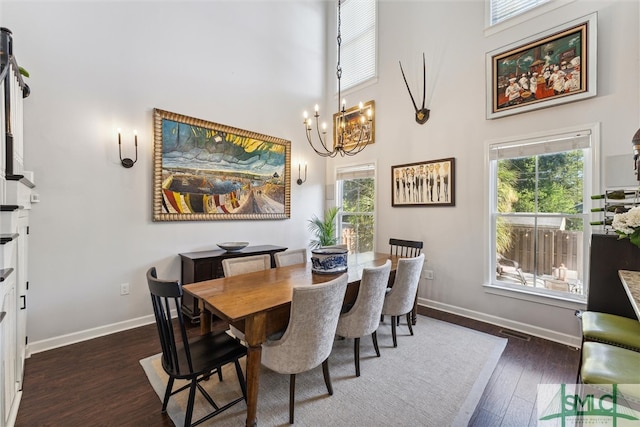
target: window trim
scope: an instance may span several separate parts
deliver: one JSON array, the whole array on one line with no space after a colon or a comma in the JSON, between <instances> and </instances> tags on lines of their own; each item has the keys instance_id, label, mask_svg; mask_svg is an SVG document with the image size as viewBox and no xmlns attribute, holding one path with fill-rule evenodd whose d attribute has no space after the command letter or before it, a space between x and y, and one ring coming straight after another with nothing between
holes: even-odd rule
<instances>
[{"instance_id":1,"label":"window trim","mask_svg":"<svg viewBox=\"0 0 640 427\"><path fill-rule=\"evenodd\" d=\"M548 2L533 8L493 25L490 24L491 16L491 0L485 0L485 21L484 36L486 37L492 35L523 23L527 21L574 2L575 0L551 0Z\"/></svg>"},{"instance_id":2,"label":"window trim","mask_svg":"<svg viewBox=\"0 0 640 427\"><path fill-rule=\"evenodd\" d=\"M485 292L538 303L542 302L546 304L564 308L586 305L588 291L590 283L588 267L584 273L583 285L587 290L584 295L562 294L544 290L532 290L516 285L511 286L507 283L502 283L495 280L495 271L491 268L495 258L495 226L492 220L492 203L496 196L494 181L495 172L490 155L490 148L494 145L520 141L550 139L565 134L577 133L589 131L591 135L591 164L585 164L585 171L591 178L591 186L584 185L583 190L583 199L587 201L589 194L598 194L600 186L600 122L522 135L486 141L484 149L485 163L484 183L486 192L484 215L485 233L485 247L490 249L485 255L483 288ZM589 254L588 249L590 244L591 228L587 222L585 226L583 243L585 254ZM583 206L583 212L589 212L591 206Z\"/></svg>"},{"instance_id":3,"label":"window trim","mask_svg":"<svg viewBox=\"0 0 640 427\"><path fill-rule=\"evenodd\" d=\"M378 233L378 219L379 203L378 192L379 188L378 181L378 168L377 161L373 160L362 163L355 163L336 166L334 170L334 177L333 181L334 187L334 194L335 206L339 206L341 202L341 190L338 182L341 171L355 172L369 169L373 171L374 187L374 206L373 219L374 223L373 232L373 250L375 253L377 247L376 240ZM341 227L341 219L342 211L339 211L336 220L336 233ZM340 238L339 234L337 237Z\"/></svg>"}]
</instances>

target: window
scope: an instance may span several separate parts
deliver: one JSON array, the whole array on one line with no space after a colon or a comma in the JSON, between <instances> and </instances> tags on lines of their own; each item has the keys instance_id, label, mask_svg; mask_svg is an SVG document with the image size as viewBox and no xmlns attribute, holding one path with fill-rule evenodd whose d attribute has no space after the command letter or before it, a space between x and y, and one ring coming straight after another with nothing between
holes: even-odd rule
<instances>
[{"instance_id":1,"label":"window","mask_svg":"<svg viewBox=\"0 0 640 427\"><path fill-rule=\"evenodd\" d=\"M584 286L588 252L589 217L585 208L592 190L593 146L592 140L597 128L590 128L561 134L547 135L535 138L489 144L490 192L491 196L490 209L492 245L491 271L494 279L493 284L497 286L560 297L570 297L583 300L587 292Z\"/></svg>"},{"instance_id":2,"label":"window","mask_svg":"<svg viewBox=\"0 0 640 427\"><path fill-rule=\"evenodd\" d=\"M489 5L490 25L492 26L521 14L538 6L551 1L549 0L489 0Z\"/></svg>"},{"instance_id":3,"label":"window","mask_svg":"<svg viewBox=\"0 0 640 427\"><path fill-rule=\"evenodd\" d=\"M357 253L374 251L375 181L375 164L362 165L342 168L337 169L336 186L337 204L340 208L337 218L338 242L347 245L350 253Z\"/></svg>"},{"instance_id":4,"label":"window","mask_svg":"<svg viewBox=\"0 0 640 427\"><path fill-rule=\"evenodd\" d=\"M343 0L341 7L341 65L343 72L341 79L342 89L348 89L375 77L376 73L376 0Z\"/></svg>"}]
</instances>

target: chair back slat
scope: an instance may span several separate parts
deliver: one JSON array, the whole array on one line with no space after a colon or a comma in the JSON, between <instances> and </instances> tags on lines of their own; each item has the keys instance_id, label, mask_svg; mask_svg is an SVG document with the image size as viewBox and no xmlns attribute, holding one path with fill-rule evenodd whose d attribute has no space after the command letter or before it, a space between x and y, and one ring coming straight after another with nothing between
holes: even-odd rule
<instances>
[{"instance_id":1,"label":"chair back slat","mask_svg":"<svg viewBox=\"0 0 640 427\"><path fill-rule=\"evenodd\" d=\"M423 246L423 241L417 241L389 238L390 251L390 255L394 256L407 257L417 257L421 253Z\"/></svg>"},{"instance_id":2,"label":"chair back slat","mask_svg":"<svg viewBox=\"0 0 640 427\"><path fill-rule=\"evenodd\" d=\"M157 280L156 268L152 266L147 273L147 278L162 351L162 359L163 365L169 372L173 372L179 375L194 372L184 320L181 309L183 291L178 281ZM178 356L180 347L185 349L186 360L181 360ZM174 320L171 313L172 309L175 309L176 315Z\"/></svg>"}]
</instances>

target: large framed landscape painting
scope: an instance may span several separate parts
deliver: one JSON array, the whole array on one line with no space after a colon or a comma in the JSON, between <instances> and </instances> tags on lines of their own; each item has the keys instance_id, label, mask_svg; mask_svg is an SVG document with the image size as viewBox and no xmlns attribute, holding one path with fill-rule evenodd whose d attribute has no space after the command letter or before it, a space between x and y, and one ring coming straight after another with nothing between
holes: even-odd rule
<instances>
[{"instance_id":1,"label":"large framed landscape painting","mask_svg":"<svg viewBox=\"0 0 640 427\"><path fill-rule=\"evenodd\" d=\"M435 160L391 166L392 192L392 207L421 206L455 206L455 158L447 158Z\"/></svg>"},{"instance_id":2,"label":"large framed landscape painting","mask_svg":"<svg viewBox=\"0 0 640 427\"><path fill-rule=\"evenodd\" d=\"M493 51L487 54L487 118L492 119L588 98L596 95L596 57L597 13L586 16Z\"/></svg>"},{"instance_id":3,"label":"large framed landscape painting","mask_svg":"<svg viewBox=\"0 0 640 427\"><path fill-rule=\"evenodd\" d=\"M154 110L153 205L153 221L213 220L246 220L285 219L290 217L290 141L157 109Z\"/></svg>"}]
</instances>

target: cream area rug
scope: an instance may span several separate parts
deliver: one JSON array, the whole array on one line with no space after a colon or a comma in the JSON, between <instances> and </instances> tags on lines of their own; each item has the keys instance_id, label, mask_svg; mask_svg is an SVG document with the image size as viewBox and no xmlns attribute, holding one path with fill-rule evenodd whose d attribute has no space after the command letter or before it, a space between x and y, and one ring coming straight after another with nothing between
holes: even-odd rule
<instances>
[{"instance_id":1,"label":"cream area rug","mask_svg":"<svg viewBox=\"0 0 640 427\"><path fill-rule=\"evenodd\" d=\"M398 327L398 348L393 348L389 318L379 326L378 339L381 357L376 357L371 338L366 336L361 339L361 376L356 378L353 356L353 339L336 340L329 361L334 395L328 396L320 366L308 372L296 375L295 426L367 426L467 426L478 402L507 343L505 339L420 315L414 329L415 336L410 336L405 323ZM258 403L258 424L262 426L275 426L288 425L289 376L275 373L263 367L261 372ZM219 382L216 376L203 383L220 406L241 394L233 363L223 370L224 382ZM167 379L160 362L160 354L139 361L153 388L162 400ZM245 426L246 404L242 402L200 425L207 426ZM188 389L170 399L167 412L176 426L183 426ZM198 419L212 409L197 391L193 420ZM162 406L158 401L158 412Z\"/></svg>"}]
</instances>

